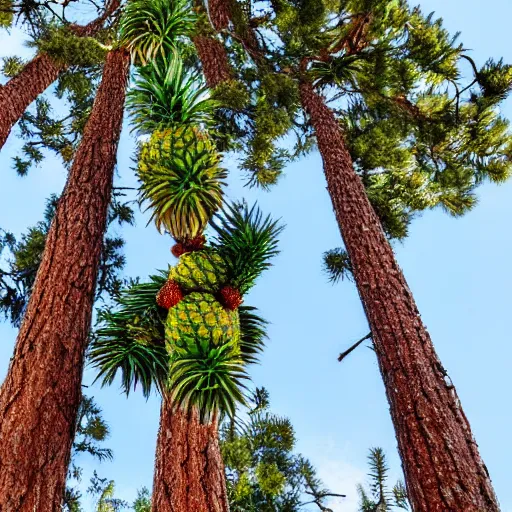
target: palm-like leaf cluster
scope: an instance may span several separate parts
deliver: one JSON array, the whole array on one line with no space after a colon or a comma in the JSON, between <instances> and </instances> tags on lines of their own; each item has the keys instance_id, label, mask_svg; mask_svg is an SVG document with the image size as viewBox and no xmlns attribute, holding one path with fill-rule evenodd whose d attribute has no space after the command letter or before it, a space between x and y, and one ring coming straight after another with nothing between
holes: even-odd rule
<instances>
[{"instance_id":1,"label":"palm-like leaf cluster","mask_svg":"<svg viewBox=\"0 0 512 512\"><path fill-rule=\"evenodd\" d=\"M226 177L226 170L220 167L220 157L208 137L192 127L185 127L176 131L156 132L141 152L138 172L141 183L140 193L142 201L148 201L153 213L151 217L160 231L167 229L177 241L192 239L200 235L214 213L222 204L222 191L223 181Z\"/></svg>"},{"instance_id":2,"label":"palm-like leaf cluster","mask_svg":"<svg viewBox=\"0 0 512 512\"><path fill-rule=\"evenodd\" d=\"M208 124L211 120L213 109L217 106L217 102L207 96L207 90L197 73L185 73L182 60L176 54L172 54L164 59L156 59L146 66L139 69L137 78L128 96L128 107L137 130L141 134L150 134L157 130L179 127L185 125L191 125Z\"/></svg>"},{"instance_id":3,"label":"palm-like leaf cluster","mask_svg":"<svg viewBox=\"0 0 512 512\"><path fill-rule=\"evenodd\" d=\"M273 221L270 216L264 217L258 206L254 205L250 208L245 204L226 205L221 214L214 219L211 224L215 231L216 235L212 245L226 262L231 283L244 295L253 285L262 272L271 266L270 259L279 253L277 246L278 242L277 238L283 228L277 221Z\"/></svg>"},{"instance_id":4,"label":"palm-like leaf cluster","mask_svg":"<svg viewBox=\"0 0 512 512\"><path fill-rule=\"evenodd\" d=\"M120 22L120 43L129 49L132 54L132 59L136 64L145 65L153 60L159 55L165 56L174 51L179 38L188 35L193 29L195 20L189 0L130 0L126 6Z\"/></svg>"},{"instance_id":5,"label":"palm-like leaf cluster","mask_svg":"<svg viewBox=\"0 0 512 512\"><path fill-rule=\"evenodd\" d=\"M166 281L166 273L162 272L152 277L150 283L134 284L125 290L118 300L118 307L113 311L104 310L99 313L99 328L95 331L89 351L89 360L98 370L97 379L101 379L103 385L112 384L118 371L121 372L122 389L127 393L139 383L145 396L149 396L154 385L161 391L166 387L168 372L168 356L165 346L164 321L166 312L156 305L155 295Z\"/></svg>"},{"instance_id":6,"label":"palm-like leaf cluster","mask_svg":"<svg viewBox=\"0 0 512 512\"><path fill-rule=\"evenodd\" d=\"M186 410L195 407L199 412L200 420L204 422L210 422L217 413L224 413L234 416L237 403L246 403L243 392L246 388L244 381L249 379L237 344L232 340L227 340L223 343L217 344L205 339L191 339L179 347L175 347L171 357L169 377L169 390L172 400Z\"/></svg>"},{"instance_id":7,"label":"palm-like leaf cluster","mask_svg":"<svg viewBox=\"0 0 512 512\"><path fill-rule=\"evenodd\" d=\"M253 364L258 362L258 355L263 351L265 344L265 340L267 336L266 328L268 323L257 314L257 309L250 306L241 306L238 308L240 324L240 355L245 364Z\"/></svg>"}]
</instances>

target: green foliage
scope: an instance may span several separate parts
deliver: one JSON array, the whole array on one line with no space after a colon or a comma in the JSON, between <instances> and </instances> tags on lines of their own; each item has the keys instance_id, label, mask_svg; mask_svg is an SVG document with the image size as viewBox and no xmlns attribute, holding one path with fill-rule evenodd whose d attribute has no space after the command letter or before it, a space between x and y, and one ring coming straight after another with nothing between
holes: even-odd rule
<instances>
[{"instance_id":1,"label":"green foliage","mask_svg":"<svg viewBox=\"0 0 512 512\"><path fill-rule=\"evenodd\" d=\"M97 379L101 380L103 385L111 385L119 371L121 375L121 384L123 391L127 394L140 383L144 396L149 396L154 385L161 391L166 388L169 364L169 359L165 346L164 320L167 313L156 304L156 295L166 280L166 272L151 276L148 283L133 283L125 289L116 301L117 309L105 308L98 312L98 328L94 331L88 354L89 361L98 371Z\"/></svg>"},{"instance_id":2,"label":"green foliage","mask_svg":"<svg viewBox=\"0 0 512 512\"><path fill-rule=\"evenodd\" d=\"M18 241L12 233L0 230L0 255L4 256L3 266L0 266L0 311L16 328L20 325L28 303L37 272L42 258L48 232L58 204L58 198L54 195L48 200L43 220L23 234ZM125 260L122 250L125 242L119 237L111 236L107 233L104 238L96 286L96 297L115 296L120 290L122 283L119 273L124 266ZM133 216L130 208L114 199L109 210L109 226L116 222L120 224L133 222Z\"/></svg>"},{"instance_id":3,"label":"green foliage","mask_svg":"<svg viewBox=\"0 0 512 512\"><path fill-rule=\"evenodd\" d=\"M322 510L328 510L328 499L340 496L325 489L322 483L317 477L314 468L308 460L294 452L296 440L293 428L289 420L276 415L269 411L268 393L261 388L256 390L251 400L251 408L246 423L237 428L233 420L227 421L223 424L220 432L222 456L225 463L230 509L236 512L271 512L278 511L297 512L308 510L311 503L315 504ZM304 499L306 495L310 497L310 502Z\"/></svg>"},{"instance_id":4,"label":"green foliage","mask_svg":"<svg viewBox=\"0 0 512 512\"><path fill-rule=\"evenodd\" d=\"M407 494L404 484L399 480L390 492L387 483L389 469L387 465L385 454L381 448L372 448L368 457L370 469L369 478L370 478L369 491L368 493L361 484L357 487L360 498L360 506L359 510L362 512L383 512L392 511L396 508L404 510L409 510Z\"/></svg>"},{"instance_id":5,"label":"green foliage","mask_svg":"<svg viewBox=\"0 0 512 512\"><path fill-rule=\"evenodd\" d=\"M0 27L4 28L8 28L12 25L14 17L14 8L12 0L0 0Z\"/></svg>"},{"instance_id":6,"label":"green foliage","mask_svg":"<svg viewBox=\"0 0 512 512\"><path fill-rule=\"evenodd\" d=\"M23 176L27 174L30 168L40 163L48 150L60 156L65 166L70 167L92 107L101 71L99 67L93 67L86 70L73 67L66 70L59 75L54 92L55 96L60 100L64 99L68 105L66 114L62 116L56 116L51 102L47 97L41 96L35 101L35 107L26 112L19 121L20 137L25 141L21 154L14 157L14 167L19 175Z\"/></svg>"},{"instance_id":7,"label":"green foliage","mask_svg":"<svg viewBox=\"0 0 512 512\"><path fill-rule=\"evenodd\" d=\"M78 36L69 27L63 26L54 26L50 25L41 36L37 38L33 44L37 48L39 52L48 54L57 62L64 66L70 66L87 67L99 65L103 63L109 48L104 45L95 38Z\"/></svg>"},{"instance_id":8,"label":"green foliage","mask_svg":"<svg viewBox=\"0 0 512 512\"><path fill-rule=\"evenodd\" d=\"M141 134L151 134L155 131L187 125L196 125L209 122L213 110L218 104L206 96L207 89L200 85L199 74L185 73L182 60L174 54L164 60L158 59L143 67L138 69L138 77L128 95L128 105L136 130Z\"/></svg>"},{"instance_id":9,"label":"green foliage","mask_svg":"<svg viewBox=\"0 0 512 512\"><path fill-rule=\"evenodd\" d=\"M347 279L352 281L352 267L348 253L342 248L337 248L326 252L323 254L324 262L324 270L328 276L330 282L334 284L341 280Z\"/></svg>"},{"instance_id":10,"label":"green foliage","mask_svg":"<svg viewBox=\"0 0 512 512\"><path fill-rule=\"evenodd\" d=\"M96 507L95 512L117 512L129 506L126 502L115 497L115 483L113 480L109 480L105 478L100 478L95 471L93 476L91 479L91 484L86 492L97 498Z\"/></svg>"},{"instance_id":11,"label":"green foliage","mask_svg":"<svg viewBox=\"0 0 512 512\"><path fill-rule=\"evenodd\" d=\"M141 201L147 201L157 228L161 231L165 228L178 241L193 239L201 234L213 214L221 206L223 181L226 176L226 170L220 167L220 158L208 136L193 127L184 127L177 130L168 130L154 133L149 142L143 145L139 157L138 175L141 181L140 193Z\"/></svg>"},{"instance_id":12,"label":"green foliage","mask_svg":"<svg viewBox=\"0 0 512 512\"><path fill-rule=\"evenodd\" d=\"M145 486L141 489L137 491L137 497L132 506L134 512L151 512L151 496L149 491Z\"/></svg>"},{"instance_id":13,"label":"green foliage","mask_svg":"<svg viewBox=\"0 0 512 512\"><path fill-rule=\"evenodd\" d=\"M301 108L297 90L300 80L309 80L326 99L344 129L346 141L357 171L388 236L400 239L407 236L409 224L417 213L438 207L453 215L460 216L475 206L477 186L487 180L500 183L510 177L512 166L512 139L508 122L500 115L499 106L511 91L512 69L502 61L490 60L479 69L455 36L449 34L440 20L398 0L326 0L322 1L268 0L263 2L249 2L250 19L243 19L244 26L251 26L254 33L240 44L240 37L225 36L234 82L243 84L250 94L250 101L241 112L234 110L219 114L219 122L246 154L241 167L249 172L249 182L266 188L277 182L285 164L311 148L312 132ZM293 135L298 138L294 152L280 143Z\"/></svg>"},{"instance_id":14,"label":"green foliage","mask_svg":"<svg viewBox=\"0 0 512 512\"><path fill-rule=\"evenodd\" d=\"M4 57L2 60L2 66L1 71L3 75L9 78L12 78L19 74L24 67L25 63L20 57L14 56Z\"/></svg>"},{"instance_id":15,"label":"green foliage","mask_svg":"<svg viewBox=\"0 0 512 512\"><path fill-rule=\"evenodd\" d=\"M125 46L131 51L134 62L138 65L145 65L151 62L158 56L165 58L176 49L179 38L190 34L193 29L195 20L189 0L130 0L126 5L120 23L120 43Z\"/></svg>"},{"instance_id":16,"label":"green foliage","mask_svg":"<svg viewBox=\"0 0 512 512\"><path fill-rule=\"evenodd\" d=\"M237 404L246 402L242 391L246 388L244 381L249 379L244 367L236 339L227 339L220 343L216 343L210 339L200 338L188 339L183 336L182 343L175 345L171 355L171 360L169 372L169 390L172 400L182 408L188 410L195 408L199 411L200 420L205 423L211 421L219 413L234 416Z\"/></svg>"},{"instance_id":17,"label":"green foliage","mask_svg":"<svg viewBox=\"0 0 512 512\"><path fill-rule=\"evenodd\" d=\"M101 446L109 436L109 428L102 416L102 411L97 405L92 397L82 396L77 416L75 436L71 456L71 462L68 469L68 477L62 505L62 512L83 512L81 505L82 494L77 486L83 479L83 469L77 465L77 460L79 455L88 454L98 461L110 460L114 457L111 449ZM95 474L93 479L97 478Z\"/></svg>"},{"instance_id":18,"label":"green foliage","mask_svg":"<svg viewBox=\"0 0 512 512\"><path fill-rule=\"evenodd\" d=\"M253 307L243 305L238 308L240 327L240 355L245 365L258 363L258 355L263 351L265 344L265 340L267 337L267 322L257 314L257 309Z\"/></svg>"},{"instance_id":19,"label":"green foliage","mask_svg":"<svg viewBox=\"0 0 512 512\"><path fill-rule=\"evenodd\" d=\"M262 272L271 266L269 260L278 254L277 246L278 242L278 237L283 228L277 221L273 221L270 216L264 218L260 209L255 204L250 208L245 204L225 205L221 215L217 216L211 224L215 232L216 236L211 245L220 255L227 265L228 273L228 282L244 294L252 287Z\"/></svg>"}]
</instances>

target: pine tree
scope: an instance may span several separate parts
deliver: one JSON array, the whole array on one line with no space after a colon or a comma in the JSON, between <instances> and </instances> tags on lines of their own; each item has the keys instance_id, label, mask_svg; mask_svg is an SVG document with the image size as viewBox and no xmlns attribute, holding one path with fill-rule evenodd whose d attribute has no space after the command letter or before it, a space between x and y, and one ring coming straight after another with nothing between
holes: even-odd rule
<instances>
[{"instance_id":1,"label":"pine tree","mask_svg":"<svg viewBox=\"0 0 512 512\"><path fill-rule=\"evenodd\" d=\"M491 60L479 69L460 44L445 31L441 22L400 0L338 1L276 0L251 4L250 9L240 10L240 3L226 1L235 35L224 33L236 52L243 48L249 56L246 67L236 67L241 81L263 88L266 81L280 82L287 93L260 104L260 126L280 128L281 134L299 131L299 149L309 149L313 135L323 160L326 179L354 278L369 321L404 465L408 494L416 509L498 510L497 499L456 394L437 355L387 238L404 238L413 213L438 206L457 216L467 211L475 204L475 188L486 179L500 183L510 176L511 139L507 123L499 114L498 106L512 88L511 66ZM270 183L253 156L272 152L271 138L253 137L248 168L254 176L253 182L264 186ZM459 67L467 62L474 79L464 82Z\"/></svg>"},{"instance_id":2,"label":"pine tree","mask_svg":"<svg viewBox=\"0 0 512 512\"><path fill-rule=\"evenodd\" d=\"M226 468L230 508L231 512L268 512L277 511L297 512L308 510L313 503L320 511L328 512L328 501L332 498L345 496L328 491L317 476L313 465L301 455L293 452L296 441L295 433L290 421L271 412L268 393L264 388L257 388L252 395L247 421L226 420L221 429L221 449Z\"/></svg>"},{"instance_id":3,"label":"pine tree","mask_svg":"<svg viewBox=\"0 0 512 512\"><path fill-rule=\"evenodd\" d=\"M35 57L25 65L16 67L16 72L6 84L0 88L0 150L9 136L12 128L19 120L29 106L33 102L49 87L54 83L62 72L69 66L80 64L85 55L97 53L93 48L97 44L93 38L102 28L104 24L119 8L120 0L113 0L105 5L104 11L97 19L84 26L71 24L57 29L45 19L45 13L38 12L43 6L39 4L22 6L17 18L27 18L24 22L32 25L33 18L44 19L43 26L36 25L35 30L36 45L44 43ZM55 48L59 49L57 53L53 52ZM79 54L79 61L75 60Z\"/></svg>"},{"instance_id":4,"label":"pine tree","mask_svg":"<svg viewBox=\"0 0 512 512\"><path fill-rule=\"evenodd\" d=\"M6 509L27 510L39 509L58 510L62 497L80 399L83 362L90 325L96 280L111 193L117 146L120 133L129 60L127 53L122 49L110 52L107 58L102 82L91 115L48 234L43 256L17 340L14 355L6 378L0 390L0 505Z\"/></svg>"},{"instance_id":5,"label":"pine tree","mask_svg":"<svg viewBox=\"0 0 512 512\"><path fill-rule=\"evenodd\" d=\"M381 448L371 448L368 458L370 469L369 477L370 479L369 491L365 490L364 485L358 485L358 491L360 498L360 512L390 512L397 509L404 510L409 510L407 494L403 483L400 479L390 491L387 483L389 470L384 452Z\"/></svg>"}]
</instances>

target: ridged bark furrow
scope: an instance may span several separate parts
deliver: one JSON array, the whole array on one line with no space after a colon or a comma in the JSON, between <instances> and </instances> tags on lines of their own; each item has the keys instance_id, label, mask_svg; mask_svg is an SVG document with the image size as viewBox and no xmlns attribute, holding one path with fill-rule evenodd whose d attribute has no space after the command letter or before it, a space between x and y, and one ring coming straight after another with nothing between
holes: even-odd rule
<instances>
[{"instance_id":1,"label":"ridged bark furrow","mask_svg":"<svg viewBox=\"0 0 512 512\"><path fill-rule=\"evenodd\" d=\"M173 407L167 399L162 404L156 454L156 462L153 487L152 508L153 512L229 512L224 469L219 446L217 424L204 425L199 422L197 413L187 414L181 410Z\"/></svg>"},{"instance_id":2,"label":"ridged bark furrow","mask_svg":"<svg viewBox=\"0 0 512 512\"><path fill-rule=\"evenodd\" d=\"M103 77L95 102L49 232L42 260L24 319L17 340L14 354L5 381L0 389L0 512L60 512L81 392L83 361L90 327L97 273L111 193L116 156L122 122L130 56L118 49L107 56Z\"/></svg>"},{"instance_id":3,"label":"ridged bark furrow","mask_svg":"<svg viewBox=\"0 0 512 512\"><path fill-rule=\"evenodd\" d=\"M214 88L225 82L229 81L232 77L231 70L226 51L224 46L220 41L213 37L201 36L197 36L192 39L198 54L206 81L208 88Z\"/></svg>"},{"instance_id":4,"label":"ridged bark furrow","mask_svg":"<svg viewBox=\"0 0 512 512\"><path fill-rule=\"evenodd\" d=\"M51 85L57 78L63 67L54 61L51 57L46 54L39 54L28 63L24 67L19 74L7 82L7 84L0 88L0 148L2 148L8 137L12 128L25 112L31 103Z\"/></svg>"},{"instance_id":5,"label":"ridged bark furrow","mask_svg":"<svg viewBox=\"0 0 512 512\"><path fill-rule=\"evenodd\" d=\"M410 500L415 511L497 512L499 507L489 476L454 388L448 380L418 311L415 302L375 213L367 197L362 183L354 170L351 158L346 148L341 128L332 112L307 81L301 84L301 101L311 119L316 135L330 194L341 233L352 263L354 277L372 330L376 353L383 378L400 451Z\"/></svg>"},{"instance_id":6,"label":"ridged bark furrow","mask_svg":"<svg viewBox=\"0 0 512 512\"><path fill-rule=\"evenodd\" d=\"M211 22L215 29L220 32L228 27L230 19L231 10L230 4L231 0L208 0L208 10Z\"/></svg>"}]
</instances>

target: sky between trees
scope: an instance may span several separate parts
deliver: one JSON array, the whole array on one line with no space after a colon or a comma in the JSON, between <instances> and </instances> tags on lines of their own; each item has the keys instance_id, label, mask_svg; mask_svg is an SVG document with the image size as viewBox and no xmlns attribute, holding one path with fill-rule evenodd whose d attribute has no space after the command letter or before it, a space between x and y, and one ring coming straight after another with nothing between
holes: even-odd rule
<instances>
[{"instance_id":1,"label":"sky between trees","mask_svg":"<svg viewBox=\"0 0 512 512\"><path fill-rule=\"evenodd\" d=\"M245 189L232 161L228 196L233 199L244 196L250 201L257 199L263 209L284 220L288 227L282 237L282 252L271 271L266 274L249 298L271 322L270 340L260 366L252 370L255 383L269 388L273 410L290 417L299 438L298 449L314 463L328 486L349 496L333 510L351 512L356 510L355 484L365 479L367 448L377 444L386 450L395 478L400 468L383 388L373 353L361 347L341 365L335 360L338 353L368 331L354 285L345 281L332 288L321 270L321 253L339 245L339 237L316 153L288 168L282 183L270 193ZM457 221L439 212L429 212L414 222L405 243L396 247L397 255L443 362L454 380L505 512L512 512L512 497L508 491L511 446L501 444L508 437L512 416L506 406L512 381L509 364L512 353L508 323L512 272L508 263L512 242L509 225L512 214L512 182L499 187L487 184L477 191L481 202L475 210ZM127 401L115 387L101 391L96 385L87 394L94 395L112 429L111 445L116 459L100 468L101 474L116 480L119 497L132 501L138 487L151 484L160 399L153 397L147 402L136 392ZM462 30L461 40L481 64L487 55L512 61L508 24L512 11L508 0L421 0L423 11L435 10L451 32ZM0 157L3 174L0 225L18 234L41 218L46 196L61 191L66 172L52 157L23 180L7 169L19 143L11 137ZM148 218L138 213L136 227L126 229L126 275L143 277L171 261L169 240L159 236L153 226L145 227ZM118 185L131 186L136 182L130 168L133 143L126 124L119 152ZM15 330L0 324L0 380L4 376L15 339ZM18 53L12 46L22 36L1 34L0 55ZM512 118L512 103L509 99L504 115ZM87 371L84 383L90 385L93 379L93 372ZM87 472L89 460L82 463Z\"/></svg>"}]
</instances>

